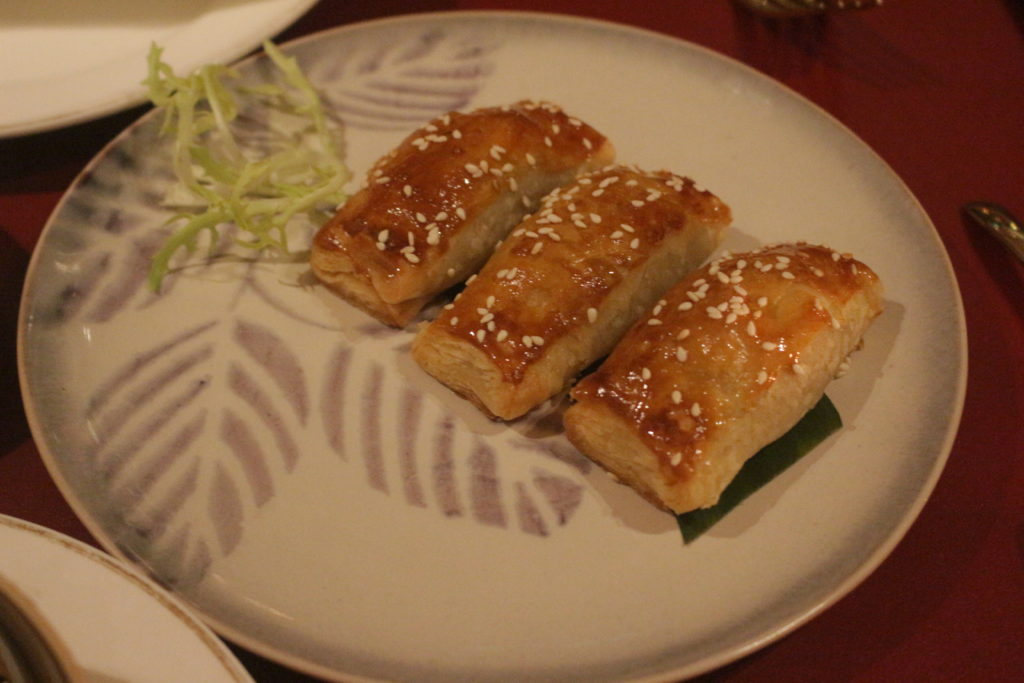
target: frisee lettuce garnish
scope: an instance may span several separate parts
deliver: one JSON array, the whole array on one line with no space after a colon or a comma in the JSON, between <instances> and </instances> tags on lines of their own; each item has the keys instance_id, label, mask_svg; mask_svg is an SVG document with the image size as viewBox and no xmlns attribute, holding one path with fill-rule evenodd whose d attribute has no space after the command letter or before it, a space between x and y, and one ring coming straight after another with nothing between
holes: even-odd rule
<instances>
[{"instance_id":1,"label":"frisee lettuce garnish","mask_svg":"<svg viewBox=\"0 0 1024 683\"><path fill-rule=\"evenodd\" d=\"M842 426L842 420L835 406L827 396L823 395L816 405L795 425L779 439L766 446L748 460L722 494L716 505L675 516L686 544L690 543L719 521L744 500L799 460Z\"/></svg>"},{"instance_id":2,"label":"frisee lettuce garnish","mask_svg":"<svg viewBox=\"0 0 1024 683\"><path fill-rule=\"evenodd\" d=\"M351 176L344 160L340 127L331 125L317 92L299 68L296 59L285 55L268 40L262 46L279 74L279 83L266 83L255 86L228 86L228 81L240 78L236 69L216 64L206 65L185 76L178 76L162 58L163 48L152 44L148 57L148 75L145 81L152 104L165 112L161 135L173 135L172 165L177 181L163 201L178 211L169 222L178 226L153 257L149 274L149 286L157 292L169 270L172 257L182 248L194 253L203 232L209 233L209 249L212 256L221 227L235 225L243 236L234 242L255 250L272 249L291 256L287 229L294 218L303 215L317 225L327 219L331 210L347 198L342 188ZM239 131L248 129L256 144L243 144Z\"/></svg>"}]
</instances>

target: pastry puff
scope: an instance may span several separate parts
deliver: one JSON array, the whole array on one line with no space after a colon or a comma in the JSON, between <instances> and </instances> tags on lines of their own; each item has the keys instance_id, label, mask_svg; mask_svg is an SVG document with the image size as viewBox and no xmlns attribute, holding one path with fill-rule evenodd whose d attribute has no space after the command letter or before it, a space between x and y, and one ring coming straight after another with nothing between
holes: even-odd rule
<instances>
[{"instance_id":1,"label":"pastry puff","mask_svg":"<svg viewBox=\"0 0 1024 683\"><path fill-rule=\"evenodd\" d=\"M771 246L755 252L720 258L679 282L649 314L637 322L599 369L579 382L570 394L576 402L563 415L567 436L576 447L655 504L677 513L713 505L747 459L790 429L815 404L882 307L882 290L878 277L862 263L824 247L800 244Z\"/></svg>"},{"instance_id":2,"label":"pastry puff","mask_svg":"<svg viewBox=\"0 0 1024 683\"><path fill-rule=\"evenodd\" d=\"M730 218L730 209L710 192L697 189L692 181L667 172L645 173L634 168L615 166L588 174L546 196L540 209L512 231L483 269L442 313L414 339L413 358L428 372L495 418L515 419L563 389L590 364L607 353L630 325L685 273L703 264L719 243Z\"/></svg>"},{"instance_id":3,"label":"pastry puff","mask_svg":"<svg viewBox=\"0 0 1024 683\"><path fill-rule=\"evenodd\" d=\"M408 136L395 150L378 161L368 174L367 185L350 198L314 237L310 266L319 279L352 303L389 325L403 327L437 294L469 277L486 261L495 246L545 194L575 177L580 172L604 166L614 158L614 148L604 136L551 103L520 102L514 105L446 114Z\"/></svg>"}]
</instances>

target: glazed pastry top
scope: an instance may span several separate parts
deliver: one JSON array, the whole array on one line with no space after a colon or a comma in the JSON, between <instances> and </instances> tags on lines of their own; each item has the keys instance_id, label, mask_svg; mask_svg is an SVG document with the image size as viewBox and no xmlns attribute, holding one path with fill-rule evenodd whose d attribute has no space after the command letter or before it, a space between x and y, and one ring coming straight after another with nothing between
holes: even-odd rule
<instances>
[{"instance_id":1,"label":"glazed pastry top","mask_svg":"<svg viewBox=\"0 0 1024 683\"><path fill-rule=\"evenodd\" d=\"M498 195L517 192L522 178L538 171L556 172L577 167L599 152L607 153L609 147L605 137L585 123L564 113L556 104L519 101L516 105L486 108L466 113L453 112L435 119L407 137L397 148L377 162L368 173L366 186L353 196L318 233L314 241L314 251L358 253L356 268L370 277L378 291L386 291L390 282L407 276L418 277L416 271L425 261L436 260L447 251L449 237L489 207Z\"/></svg>"},{"instance_id":2,"label":"glazed pastry top","mask_svg":"<svg viewBox=\"0 0 1024 683\"><path fill-rule=\"evenodd\" d=\"M748 254L723 256L682 280L646 316L641 318L600 368L577 385L571 393L576 400L598 400L636 426L643 442L658 456L661 469L668 482L688 479L705 458L704 449L718 429L747 417L783 375L803 375L810 372L803 354L814 337L823 332L842 335L852 299L862 297L864 304L855 304L860 318L872 319L881 309L881 289L876 275L859 261L824 247L799 244L771 246Z\"/></svg>"},{"instance_id":3,"label":"glazed pastry top","mask_svg":"<svg viewBox=\"0 0 1024 683\"><path fill-rule=\"evenodd\" d=\"M517 381L531 364L552 344L586 325L603 325L599 312L603 300L632 268L648 257L667 236L681 232L697 221L724 227L729 221L729 208L709 192L697 188L691 180L666 172L646 173L630 167L613 166L583 176L547 196L539 210L523 221L497 249L494 256L453 302L444 308L435 323L455 336L475 344L488 355L507 381Z\"/></svg>"}]
</instances>

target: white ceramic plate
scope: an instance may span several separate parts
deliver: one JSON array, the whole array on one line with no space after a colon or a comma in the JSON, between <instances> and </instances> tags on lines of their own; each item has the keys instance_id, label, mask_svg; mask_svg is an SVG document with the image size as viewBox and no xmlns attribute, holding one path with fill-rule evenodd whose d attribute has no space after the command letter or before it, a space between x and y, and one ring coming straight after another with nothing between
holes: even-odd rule
<instances>
[{"instance_id":1,"label":"white ceramic plate","mask_svg":"<svg viewBox=\"0 0 1024 683\"><path fill-rule=\"evenodd\" d=\"M309 284L305 266L228 262L182 270L159 297L147 292L142 279L166 215L155 204L170 175L150 117L125 132L85 171L54 214L33 258L22 311L21 365L30 421L49 468L76 510L107 547L141 562L231 638L288 664L320 675L419 680L525 680L683 677L723 664L781 636L834 602L875 568L909 527L940 473L958 422L965 383L965 327L954 277L933 227L909 191L878 156L828 115L758 73L694 45L619 26L543 15L458 13L414 16L329 31L289 46L348 126L349 160L358 175L414 127L441 111L532 98L556 101L612 138L622 161L689 174L731 204L735 217L730 249L783 240L810 240L852 252L874 268L887 286L887 306L849 372L829 389L846 427L691 546L684 547L674 522L582 460L552 423L533 418L507 427L489 422L420 372L407 355L411 333L387 330Z\"/></svg>"},{"instance_id":2,"label":"white ceramic plate","mask_svg":"<svg viewBox=\"0 0 1024 683\"><path fill-rule=\"evenodd\" d=\"M211 683L242 683L252 680L225 645L176 598L134 569L87 545L54 531L0 514L0 581L15 588L40 628L57 635L63 655L70 658L76 681L128 681L147 683L186 681L207 681Z\"/></svg>"},{"instance_id":3,"label":"white ceramic plate","mask_svg":"<svg viewBox=\"0 0 1024 683\"><path fill-rule=\"evenodd\" d=\"M204 63L234 60L299 17L316 0L207 0L183 2L160 2L153 0L50 0L46 2L0 2L0 137L38 132L89 120L142 102L146 94L140 83L146 76L146 56L152 41L165 47L165 55L184 72Z\"/></svg>"}]
</instances>

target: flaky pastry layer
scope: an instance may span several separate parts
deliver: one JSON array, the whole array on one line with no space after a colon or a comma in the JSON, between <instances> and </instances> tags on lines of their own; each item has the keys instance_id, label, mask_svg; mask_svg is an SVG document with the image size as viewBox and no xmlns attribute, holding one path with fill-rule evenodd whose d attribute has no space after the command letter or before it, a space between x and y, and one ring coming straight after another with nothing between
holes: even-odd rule
<instances>
[{"instance_id":1,"label":"flaky pastry layer","mask_svg":"<svg viewBox=\"0 0 1024 683\"><path fill-rule=\"evenodd\" d=\"M497 244L545 194L584 171L609 164L615 155L611 143L593 128L549 103L521 102L514 105L486 108L467 113L451 112L415 131L370 170L365 187L351 197L313 239L310 267L319 279L347 299L389 325L404 326L437 294L464 280L481 267Z\"/></svg>"},{"instance_id":2,"label":"flaky pastry layer","mask_svg":"<svg viewBox=\"0 0 1024 683\"><path fill-rule=\"evenodd\" d=\"M570 394L576 403L567 410L564 419L568 439L580 450L657 505L678 513L713 505L747 459L790 429L816 402L882 308L882 288L877 276L862 262L824 247L800 244L771 246L754 252L720 258L684 279L633 327L598 370L581 380Z\"/></svg>"},{"instance_id":3,"label":"flaky pastry layer","mask_svg":"<svg viewBox=\"0 0 1024 683\"><path fill-rule=\"evenodd\" d=\"M539 210L517 227L467 286L413 342L413 357L425 370L495 418L514 419L565 388L584 369L607 352L638 316L688 271L701 265L718 245L731 216L728 207L711 193L697 188L691 180L666 172L647 173L633 167L613 166L586 175L548 195Z\"/></svg>"}]
</instances>

